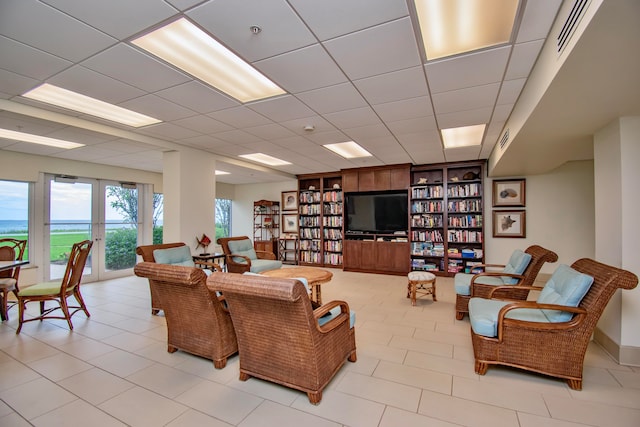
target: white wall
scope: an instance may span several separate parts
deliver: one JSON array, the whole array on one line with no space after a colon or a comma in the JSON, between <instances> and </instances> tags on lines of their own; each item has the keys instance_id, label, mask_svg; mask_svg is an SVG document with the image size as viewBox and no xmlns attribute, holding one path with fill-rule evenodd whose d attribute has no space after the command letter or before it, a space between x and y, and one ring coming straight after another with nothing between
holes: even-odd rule
<instances>
[{"instance_id":1,"label":"white wall","mask_svg":"<svg viewBox=\"0 0 640 427\"><path fill-rule=\"evenodd\" d=\"M289 180L281 182L258 184L235 185L235 197L232 203L232 236L240 236L244 235L249 236L253 241L253 202L260 200L268 200L281 202L281 191L293 191L297 190L297 180Z\"/></svg>"},{"instance_id":2,"label":"white wall","mask_svg":"<svg viewBox=\"0 0 640 427\"><path fill-rule=\"evenodd\" d=\"M492 238L492 179L485 180L485 250L486 262L491 263L504 264L515 248L523 249L533 244L537 244L556 252L559 258L558 262L553 264L546 263L540 273L551 274L559 263L570 264L578 258L595 256L594 215L594 184L593 161L572 161L547 174L526 176L525 200L526 222L526 238Z\"/></svg>"}]
</instances>

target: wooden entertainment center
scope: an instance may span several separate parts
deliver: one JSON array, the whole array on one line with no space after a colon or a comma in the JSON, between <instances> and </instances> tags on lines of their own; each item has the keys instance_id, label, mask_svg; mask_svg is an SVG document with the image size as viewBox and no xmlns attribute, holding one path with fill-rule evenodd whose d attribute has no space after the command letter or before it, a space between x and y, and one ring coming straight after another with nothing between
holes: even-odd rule
<instances>
[{"instance_id":1,"label":"wooden entertainment center","mask_svg":"<svg viewBox=\"0 0 640 427\"><path fill-rule=\"evenodd\" d=\"M407 164L348 169L332 173L298 175L300 252L299 261L301 265L340 267L348 271L403 275L412 270L427 270L439 275L451 275L484 261L483 194L483 161L414 166ZM343 209L346 199L352 195L405 194L407 199L407 229L389 232L348 230L347 219L351 215Z\"/></svg>"}]
</instances>

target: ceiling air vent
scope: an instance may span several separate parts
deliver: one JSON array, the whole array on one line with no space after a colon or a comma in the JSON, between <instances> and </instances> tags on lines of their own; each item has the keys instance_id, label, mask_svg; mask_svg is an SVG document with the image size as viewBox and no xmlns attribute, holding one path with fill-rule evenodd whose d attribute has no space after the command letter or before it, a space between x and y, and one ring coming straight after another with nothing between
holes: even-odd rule
<instances>
[{"instance_id":1,"label":"ceiling air vent","mask_svg":"<svg viewBox=\"0 0 640 427\"><path fill-rule=\"evenodd\" d=\"M557 49L559 53L563 50L570 38L585 12L590 1L591 0L575 0L570 12L557 38Z\"/></svg>"},{"instance_id":2,"label":"ceiling air vent","mask_svg":"<svg viewBox=\"0 0 640 427\"><path fill-rule=\"evenodd\" d=\"M509 129L506 129L506 130L501 138L499 142L500 149L504 149L507 144L509 141Z\"/></svg>"}]
</instances>

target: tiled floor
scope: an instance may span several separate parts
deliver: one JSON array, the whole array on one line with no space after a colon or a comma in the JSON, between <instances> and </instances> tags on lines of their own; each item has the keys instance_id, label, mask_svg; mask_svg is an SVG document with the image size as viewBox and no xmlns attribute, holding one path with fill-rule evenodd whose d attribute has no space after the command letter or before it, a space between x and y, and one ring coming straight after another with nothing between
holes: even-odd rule
<instances>
[{"instance_id":1,"label":"tiled floor","mask_svg":"<svg viewBox=\"0 0 640 427\"><path fill-rule=\"evenodd\" d=\"M89 320L79 314L74 317L75 332L69 332L64 321L33 322L24 326L22 334L15 336L17 309L10 310L11 321L0 324L0 426L118 426L330 426L484 426L499 427L640 426L640 369L617 365L599 346L592 344L587 353L583 391L572 391L562 381L505 368L490 368L485 377L474 374L468 320L454 321L452 279L438 278L438 303L426 296L413 308L406 297L406 277L351 273L333 270L334 279L322 288L324 302L334 299L345 299L357 314L356 329L358 360L355 364L347 362L325 391L321 404L313 407L302 393L253 378L246 382L238 381L238 356L234 356L223 370L214 369L211 361L180 352L167 354L164 317L151 316L147 281L134 277L83 285L83 292L92 315Z\"/></svg>"}]
</instances>

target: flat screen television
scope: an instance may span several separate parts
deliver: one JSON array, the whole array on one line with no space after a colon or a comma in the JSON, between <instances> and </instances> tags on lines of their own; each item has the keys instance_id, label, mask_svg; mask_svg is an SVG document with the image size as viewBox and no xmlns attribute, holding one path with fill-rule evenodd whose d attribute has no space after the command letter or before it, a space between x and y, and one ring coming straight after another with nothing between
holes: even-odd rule
<instances>
[{"instance_id":1,"label":"flat screen television","mask_svg":"<svg viewBox=\"0 0 640 427\"><path fill-rule=\"evenodd\" d=\"M355 233L366 233L389 234L400 231L404 232L408 232L408 191L398 191L372 192L345 193L346 217L346 232Z\"/></svg>"}]
</instances>

